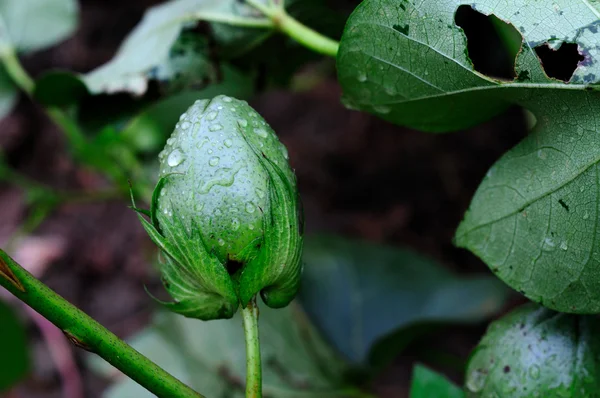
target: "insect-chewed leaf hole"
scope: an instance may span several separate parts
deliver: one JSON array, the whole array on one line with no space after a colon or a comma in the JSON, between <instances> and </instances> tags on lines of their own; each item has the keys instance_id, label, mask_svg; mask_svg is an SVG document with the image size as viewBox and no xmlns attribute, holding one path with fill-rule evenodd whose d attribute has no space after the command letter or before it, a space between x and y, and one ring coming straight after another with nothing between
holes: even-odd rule
<instances>
[{"instance_id":1,"label":"insect-chewed leaf hole","mask_svg":"<svg viewBox=\"0 0 600 398\"><path fill-rule=\"evenodd\" d=\"M549 46L547 42L535 48L535 51L541 62L544 70L547 76L553 78L566 82L570 80L574 73L580 62L584 60L584 56L579 51L578 45L574 43L563 43L558 49L554 49Z\"/></svg>"},{"instance_id":2,"label":"insect-chewed leaf hole","mask_svg":"<svg viewBox=\"0 0 600 398\"><path fill-rule=\"evenodd\" d=\"M516 78L515 65L516 57L521 48L522 36L514 26L501 20L494 15L486 15L475 10L471 6L462 5L456 10L455 19L456 25L462 28L466 36L468 56L472 62L474 69L481 73L494 78L510 80Z\"/></svg>"}]
</instances>

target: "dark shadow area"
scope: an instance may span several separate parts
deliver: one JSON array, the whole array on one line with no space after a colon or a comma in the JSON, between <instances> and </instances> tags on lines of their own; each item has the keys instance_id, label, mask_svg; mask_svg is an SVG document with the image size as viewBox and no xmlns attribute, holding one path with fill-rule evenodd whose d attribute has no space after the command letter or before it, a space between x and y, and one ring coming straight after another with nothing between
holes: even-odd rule
<instances>
[{"instance_id":1,"label":"dark shadow area","mask_svg":"<svg viewBox=\"0 0 600 398\"><path fill-rule=\"evenodd\" d=\"M487 16L475 10L471 6L463 5L457 9L455 16L455 24L462 28L467 38L468 56L473 63L474 69L483 74L494 78L510 80L514 79L516 75L514 66L516 57L520 49L522 37L513 25L506 23L493 15Z\"/></svg>"},{"instance_id":2,"label":"dark shadow area","mask_svg":"<svg viewBox=\"0 0 600 398\"><path fill-rule=\"evenodd\" d=\"M547 43L546 43L535 48L536 53L540 60L546 74L551 78L557 79L566 82L570 80L573 75L575 70L580 62L584 60L584 57L579 52L577 43L564 43L556 50L549 47Z\"/></svg>"}]
</instances>

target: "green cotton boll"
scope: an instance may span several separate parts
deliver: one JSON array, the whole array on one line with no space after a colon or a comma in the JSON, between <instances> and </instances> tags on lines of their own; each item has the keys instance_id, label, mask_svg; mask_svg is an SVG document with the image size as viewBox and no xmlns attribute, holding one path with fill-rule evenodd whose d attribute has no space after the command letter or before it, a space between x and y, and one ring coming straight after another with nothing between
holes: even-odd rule
<instances>
[{"instance_id":1,"label":"green cotton boll","mask_svg":"<svg viewBox=\"0 0 600 398\"><path fill-rule=\"evenodd\" d=\"M289 165L287 151L261 116L245 102L225 96L220 96L210 100L198 100L182 115L159 158L160 162L160 179L155 189L148 221L140 215L144 227L162 252L161 271L165 288L175 301L165 304L174 311L193 318L208 319L231 318L240 304L244 306L259 292L267 305L274 308L284 307L293 299L298 290L301 270L302 222L295 175Z\"/></svg>"},{"instance_id":2,"label":"green cotton boll","mask_svg":"<svg viewBox=\"0 0 600 398\"><path fill-rule=\"evenodd\" d=\"M465 386L466 398L543 398L600 397L600 342L597 337L600 333L600 319L596 316L575 315L556 312L534 304L529 304L521 307L491 324L482 340L472 354L467 368Z\"/></svg>"}]
</instances>

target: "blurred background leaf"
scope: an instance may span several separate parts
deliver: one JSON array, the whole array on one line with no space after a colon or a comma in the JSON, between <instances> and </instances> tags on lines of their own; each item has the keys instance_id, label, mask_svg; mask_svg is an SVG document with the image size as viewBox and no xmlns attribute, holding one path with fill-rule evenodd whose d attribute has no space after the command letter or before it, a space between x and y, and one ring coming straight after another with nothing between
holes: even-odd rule
<instances>
[{"instance_id":1,"label":"blurred background leaf","mask_svg":"<svg viewBox=\"0 0 600 398\"><path fill-rule=\"evenodd\" d=\"M15 1L0 1L0 15L2 22L1 27L0 42L14 48L20 52L26 52L38 50L51 46L65 39L72 34L77 26L78 18L78 2L74 0L37 0Z\"/></svg>"},{"instance_id":2,"label":"blurred background leaf","mask_svg":"<svg viewBox=\"0 0 600 398\"><path fill-rule=\"evenodd\" d=\"M416 365L413 370L413 377L410 390L410 398L431 398L435 397L444 398L464 398L465 395L461 388L455 385L442 375L422 365Z\"/></svg>"},{"instance_id":3,"label":"blurred background leaf","mask_svg":"<svg viewBox=\"0 0 600 398\"><path fill-rule=\"evenodd\" d=\"M29 52L43 49L53 45L65 39L75 31L78 21L79 8L76 0L38 0L16 1L0 1L0 46L7 50L13 49L18 52ZM18 90L6 72L4 66L0 65L0 119L7 115L13 108L16 102Z\"/></svg>"},{"instance_id":4,"label":"blurred background leaf","mask_svg":"<svg viewBox=\"0 0 600 398\"><path fill-rule=\"evenodd\" d=\"M231 320L204 322L161 311L156 316L152 325L129 340L133 346L183 381L189 384L208 397L243 397L245 381L245 352L243 332L239 313ZM318 335L297 305L293 304L283 309L274 310L262 305L260 311L260 334L263 369L263 391L265 395L280 398L321 397L344 398L353 391L361 394L344 384L345 365ZM109 398L144 398L153 396L129 379L121 379L103 395ZM96 370L105 375L114 375L113 368L95 357L89 357Z\"/></svg>"},{"instance_id":5,"label":"blurred background leaf","mask_svg":"<svg viewBox=\"0 0 600 398\"><path fill-rule=\"evenodd\" d=\"M46 72L40 77L36 81L33 94L34 98L41 104L45 106L51 106L64 107L70 105L76 104L83 98L89 94L86 86L80 78L73 72L56 70Z\"/></svg>"},{"instance_id":6,"label":"blurred background leaf","mask_svg":"<svg viewBox=\"0 0 600 398\"><path fill-rule=\"evenodd\" d=\"M379 340L394 333L403 340L398 349L405 347L416 334L407 327L430 322L472 323L482 321L494 314L502 307L511 291L493 276L468 276L455 274L434 261L409 250L378 245L331 236L312 236L305 240L304 258L305 264L300 300L308 314L331 344L337 349L353 364L366 365L371 348ZM398 353L391 350L392 342L388 341L383 350L390 358ZM407 330L405 335L401 329Z\"/></svg>"},{"instance_id":7,"label":"blurred background leaf","mask_svg":"<svg viewBox=\"0 0 600 398\"><path fill-rule=\"evenodd\" d=\"M25 328L15 313L7 304L0 300L0 394L8 390L28 374L30 367L29 354L27 344L27 338Z\"/></svg>"}]
</instances>

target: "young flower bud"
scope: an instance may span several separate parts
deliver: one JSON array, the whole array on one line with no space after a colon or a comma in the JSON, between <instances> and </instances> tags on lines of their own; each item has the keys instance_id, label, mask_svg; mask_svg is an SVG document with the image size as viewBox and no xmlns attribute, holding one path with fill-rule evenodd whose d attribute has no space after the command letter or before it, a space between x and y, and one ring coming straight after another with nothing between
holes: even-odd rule
<instances>
[{"instance_id":1,"label":"young flower bud","mask_svg":"<svg viewBox=\"0 0 600 398\"><path fill-rule=\"evenodd\" d=\"M267 305L274 308L286 306L295 296L298 288L301 270L300 261L302 249L302 223L295 176L288 162L287 151L267 124L246 102L220 95L211 101L199 100L184 113L160 155L160 179L154 191L150 212L142 212L150 216L151 223L139 215L145 229L164 254L161 269L165 287L175 301L165 304L174 311L186 316L205 320L232 317L240 304L244 306L259 292Z\"/></svg>"}]
</instances>

